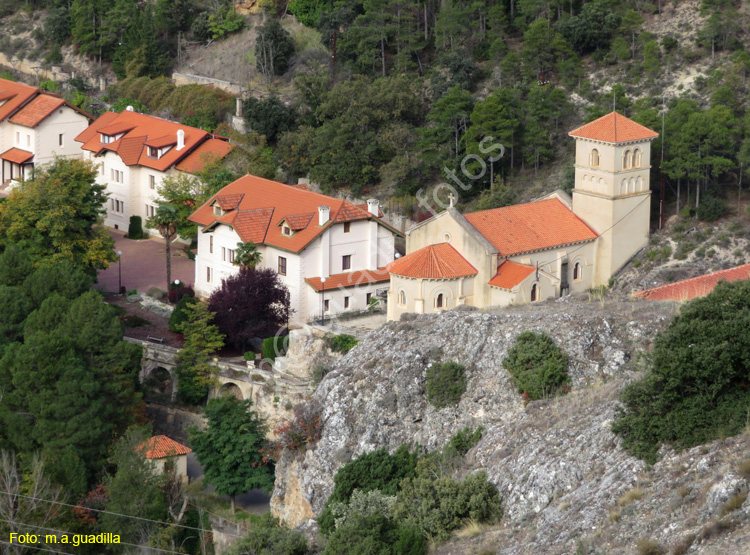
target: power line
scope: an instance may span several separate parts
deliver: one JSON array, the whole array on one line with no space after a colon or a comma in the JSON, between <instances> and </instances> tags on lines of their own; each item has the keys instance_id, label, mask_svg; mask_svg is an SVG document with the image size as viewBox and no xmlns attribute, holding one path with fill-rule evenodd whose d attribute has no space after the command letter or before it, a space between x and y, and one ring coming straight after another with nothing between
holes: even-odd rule
<instances>
[{"instance_id":1,"label":"power line","mask_svg":"<svg viewBox=\"0 0 750 555\"><path fill-rule=\"evenodd\" d=\"M83 509L87 511L90 511L138 520L144 521L198 531L205 532L205 529L190 526L151 519L104 510L85 507L79 505L75 505L25 495L0 491L0 494L40 501L73 508ZM236 537L242 537L241 535L228 532L224 532L228 535Z\"/></svg>"},{"instance_id":2,"label":"power line","mask_svg":"<svg viewBox=\"0 0 750 555\"><path fill-rule=\"evenodd\" d=\"M16 523L17 526L26 527L53 532L69 536L84 536L90 534L82 534L40 526L28 524ZM120 545L124 545L148 549L171 554L184 555L180 552L153 547L129 543L120 541L115 544ZM5 522L10 524L14 523L0 518L0 522ZM54 552L57 553L64 553L62 552Z\"/></svg>"},{"instance_id":3,"label":"power line","mask_svg":"<svg viewBox=\"0 0 750 555\"><path fill-rule=\"evenodd\" d=\"M37 547L30 545L24 544L14 544L1 540L0 539L0 544L4 544L13 547L18 547L19 545L23 545L24 550L29 548L52 553L66 555L73 555L69 553L61 551L45 549L46 548Z\"/></svg>"}]
</instances>

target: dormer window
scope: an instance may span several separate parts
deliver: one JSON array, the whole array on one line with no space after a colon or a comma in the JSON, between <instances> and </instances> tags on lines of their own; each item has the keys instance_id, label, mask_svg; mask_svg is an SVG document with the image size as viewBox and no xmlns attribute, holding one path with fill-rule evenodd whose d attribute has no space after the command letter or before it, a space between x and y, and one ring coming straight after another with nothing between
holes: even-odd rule
<instances>
[{"instance_id":1,"label":"dormer window","mask_svg":"<svg viewBox=\"0 0 750 555\"><path fill-rule=\"evenodd\" d=\"M282 228L282 235L291 237L293 233L291 229L288 225L283 225Z\"/></svg>"},{"instance_id":2,"label":"dormer window","mask_svg":"<svg viewBox=\"0 0 750 555\"><path fill-rule=\"evenodd\" d=\"M226 213L225 212L217 203L213 207L213 212L214 216L222 216Z\"/></svg>"},{"instance_id":3,"label":"dormer window","mask_svg":"<svg viewBox=\"0 0 750 555\"><path fill-rule=\"evenodd\" d=\"M115 141L115 137L111 135L100 134L101 139L100 140L101 144L109 144Z\"/></svg>"},{"instance_id":4,"label":"dormer window","mask_svg":"<svg viewBox=\"0 0 750 555\"><path fill-rule=\"evenodd\" d=\"M150 146L147 147L147 153L148 157L153 158L157 158L157 160L160 156L160 152L158 148Z\"/></svg>"}]
</instances>

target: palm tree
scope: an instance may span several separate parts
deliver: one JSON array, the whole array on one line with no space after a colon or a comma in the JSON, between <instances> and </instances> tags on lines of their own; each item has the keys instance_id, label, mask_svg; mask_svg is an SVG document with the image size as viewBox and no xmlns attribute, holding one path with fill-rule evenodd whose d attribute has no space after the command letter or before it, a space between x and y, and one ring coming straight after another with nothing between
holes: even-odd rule
<instances>
[{"instance_id":1,"label":"palm tree","mask_svg":"<svg viewBox=\"0 0 750 555\"><path fill-rule=\"evenodd\" d=\"M237 247L235 255L234 264L244 269L253 268L261 262L262 254L257 249L257 245L251 241L246 243L237 243Z\"/></svg>"},{"instance_id":2,"label":"palm tree","mask_svg":"<svg viewBox=\"0 0 750 555\"><path fill-rule=\"evenodd\" d=\"M158 208L153 216L147 220L148 227L157 229L165 240L166 252L167 285L166 290L168 292L171 282L171 243L177 234L176 229L176 223L179 217L179 213L177 207L171 204L162 204Z\"/></svg>"}]
</instances>

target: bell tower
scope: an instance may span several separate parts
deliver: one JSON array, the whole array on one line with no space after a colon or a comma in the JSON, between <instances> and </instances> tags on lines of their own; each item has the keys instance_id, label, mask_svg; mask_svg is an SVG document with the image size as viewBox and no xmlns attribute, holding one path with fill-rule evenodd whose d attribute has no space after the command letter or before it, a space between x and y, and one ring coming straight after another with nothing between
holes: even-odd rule
<instances>
[{"instance_id":1,"label":"bell tower","mask_svg":"<svg viewBox=\"0 0 750 555\"><path fill-rule=\"evenodd\" d=\"M651 142L659 134L615 112L613 112L568 133L576 139L575 176L575 186L573 192L573 212L590 226L598 235L593 285L603 285L648 242L650 218L650 162Z\"/></svg>"}]
</instances>

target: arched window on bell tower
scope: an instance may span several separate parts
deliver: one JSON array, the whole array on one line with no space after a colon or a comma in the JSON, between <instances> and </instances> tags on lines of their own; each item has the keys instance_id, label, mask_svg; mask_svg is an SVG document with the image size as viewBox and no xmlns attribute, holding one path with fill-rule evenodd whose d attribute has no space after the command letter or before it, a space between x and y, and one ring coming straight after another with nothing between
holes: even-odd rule
<instances>
[{"instance_id":1,"label":"arched window on bell tower","mask_svg":"<svg viewBox=\"0 0 750 555\"><path fill-rule=\"evenodd\" d=\"M633 167L638 168L640 168L642 163L642 152L640 149L636 148L634 151L633 156Z\"/></svg>"},{"instance_id":2,"label":"arched window on bell tower","mask_svg":"<svg viewBox=\"0 0 750 555\"><path fill-rule=\"evenodd\" d=\"M632 153L630 150L626 150L623 154L623 169L630 169L632 166Z\"/></svg>"},{"instance_id":3,"label":"arched window on bell tower","mask_svg":"<svg viewBox=\"0 0 750 555\"><path fill-rule=\"evenodd\" d=\"M592 149L591 153L590 154L590 167L595 168L599 167L599 151L596 149Z\"/></svg>"}]
</instances>

